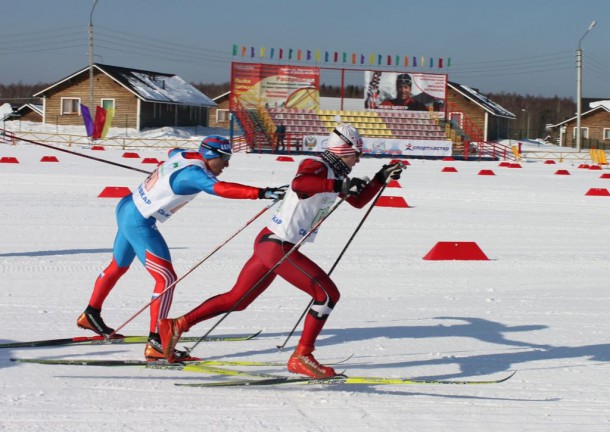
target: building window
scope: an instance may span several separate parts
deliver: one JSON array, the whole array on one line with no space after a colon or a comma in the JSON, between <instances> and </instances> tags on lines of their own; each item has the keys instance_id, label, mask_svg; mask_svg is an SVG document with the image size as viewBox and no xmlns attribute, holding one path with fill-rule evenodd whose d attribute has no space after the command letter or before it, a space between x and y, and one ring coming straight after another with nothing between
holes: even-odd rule
<instances>
[{"instance_id":1,"label":"building window","mask_svg":"<svg viewBox=\"0 0 610 432\"><path fill-rule=\"evenodd\" d=\"M231 115L230 111L225 109L218 109L216 112L216 121L217 123L226 122L230 121Z\"/></svg>"},{"instance_id":2,"label":"building window","mask_svg":"<svg viewBox=\"0 0 610 432\"><path fill-rule=\"evenodd\" d=\"M603 133L603 139L606 140L610 140L610 129L606 128L604 128Z\"/></svg>"},{"instance_id":3,"label":"building window","mask_svg":"<svg viewBox=\"0 0 610 432\"><path fill-rule=\"evenodd\" d=\"M588 139L589 137L588 135L589 129L588 127L581 127L581 138ZM572 137L575 141L576 137L576 132L577 128L575 126L572 130Z\"/></svg>"},{"instance_id":4,"label":"building window","mask_svg":"<svg viewBox=\"0 0 610 432\"><path fill-rule=\"evenodd\" d=\"M452 125L452 127L458 128L462 128L463 118L463 113L459 112L452 112L449 114L449 118Z\"/></svg>"},{"instance_id":5,"label":"building window","mask_svg":"<svg viewBox=\"0 0 610 432\"><path fill-rule=\"evenodd\" d=\"M114 109L115 107L115 100L113 99L101 99L101 106L107 111L110 109Z\"/></svg>"},{"instance_id":6,"label":"building window","mask_svg":"<svg viewBox=\"0 0 610 432\"><path fill-rule=\"evenodd\" d=\"M61 98L61 115L80 115L80 98Z\"/></svg>"}]
</instances>

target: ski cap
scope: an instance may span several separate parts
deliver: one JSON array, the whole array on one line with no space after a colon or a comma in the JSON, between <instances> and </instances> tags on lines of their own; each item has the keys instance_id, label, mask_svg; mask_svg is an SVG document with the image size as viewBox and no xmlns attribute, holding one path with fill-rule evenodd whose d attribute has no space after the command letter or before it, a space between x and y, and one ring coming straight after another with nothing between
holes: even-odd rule
<instances>
[{"instance_id":1,"label":"ski cap","mask_svg":"<svg viewBox=\"0 0 610 432\"><path fill-rule=\"evenodd\" d=\"M204 159L208 160L220 157L224 160L229 160L232 154L232 150L231 145L228 139L222 136L218 135L211 135L203 139L199 147L199 152Z\"/></svg>"},{"instance_id":2,"label":"ski cap","mask_svg":"<svg viewBox=\"0 0 610 432\"><path fill-rule=\"evenodd\" d=\"M350 124L343 123L336 126L329 136L327 143L327 150L339 156L360 155L362 154L363 144L363 140L354 126Z\"/></svg>"}]
</instances>

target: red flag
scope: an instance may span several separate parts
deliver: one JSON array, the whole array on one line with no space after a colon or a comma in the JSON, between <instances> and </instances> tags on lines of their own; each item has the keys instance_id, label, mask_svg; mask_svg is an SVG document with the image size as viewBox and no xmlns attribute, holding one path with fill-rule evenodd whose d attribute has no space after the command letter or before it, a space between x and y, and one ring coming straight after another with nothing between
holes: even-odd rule
<instances>
[{"instance_id":1,"label":"red flag","mask_svg":"<svg viewBox=\"0 0 610 432\"><path fill-rule=\"evenodd\" d=\"M441 58L439 58L438 65L439 68L443 68L443 59Z\"/></svg>"},{"instance_id":2,"label":"red flag","mask_svg":"<svg viewBox=\"0 0 610 432\"><path fill-rule=\"evenodd\" d=\"M97 139L101 138L105 123L106 119L106 110L98 105L96 108L94 124L94 129L92 139Z\"/></svg>"}]
</instances>

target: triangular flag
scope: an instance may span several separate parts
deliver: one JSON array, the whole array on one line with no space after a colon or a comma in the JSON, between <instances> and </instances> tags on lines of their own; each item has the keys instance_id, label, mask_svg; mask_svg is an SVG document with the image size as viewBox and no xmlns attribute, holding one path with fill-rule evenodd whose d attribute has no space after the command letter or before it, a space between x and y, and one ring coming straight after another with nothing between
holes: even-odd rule
<instances>
[{"instance_id":1,"label":"triangular flag","mask_svg":"<svg viewBox=\"0 0 610 432\"><path fill-rule=\"evenodd\" d=\"M94 123L94 128L92 136L93 140L101 138L102 133L106 119L106 110L100 106L96 106L95 118Z\"/></svg>"},{"instance_id":2,"label":"triangular flag","mask_svg":"<svg viewBox=\"0 0 610 432\"><path fill-rule=\"evenodd\" d=\"M80 104L81 112L86 130L87 136L90 137L93 135L94 126L93 124L93 120L91 116L90 111L86 105Z\"/></svg>"},{"instance_id":3,"label":"triangular flag","mask_svg":"<svg viewBox=\"0 0 610 432\"><path fill-rule=\"evenodd\" d=\"M107 133L111 126L112 121L115 113L115 109L111 108L107 110L106 114L106 118L102 132L101 137L103 139L106 137Z\"/></svg>"}]
</instances>

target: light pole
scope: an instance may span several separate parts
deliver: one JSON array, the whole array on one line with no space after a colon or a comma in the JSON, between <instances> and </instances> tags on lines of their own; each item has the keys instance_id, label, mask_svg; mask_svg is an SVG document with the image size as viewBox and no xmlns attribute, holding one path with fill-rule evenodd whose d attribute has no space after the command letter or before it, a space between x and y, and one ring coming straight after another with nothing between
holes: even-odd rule
<instances>
[{"instance_id":1,"label":"light pole","mask_svg":"<svg viewBox=\"0 0 610 432\"><path fill-rule=\"evenodd\" d=\"M580 152L581 150L581 140L582 136L581 129L582 103L582 53L581 44L583 40L589 32L591 30L596 26L596 20L592 21L584 35L580 38L576 55L577 69L577 114L576 137L576 143L577 151Z\"/></svg>"},{"instance_id":2,"label":"light pole","mask_svg":"<svg viewBox=\"0 0 610 432\"><path fill-rule=\"evenodd\" d=\"M527 113L527 122L526 137L529 141L529 136L530 122L530 118L529 111L525 109L521 109L521 111Z\"/></svg>"},{"instance_id":3,"label":"light pole","mask_svg":"<svg viewBox=\"0 0 610 432\"><path fill-rule=\"evenodd\" d=\"M94 91L93 68L93 56L94 58L93 49L93 23L92 18L93 14L97 1L98 0L94 0L93 3L90 14L89 27L89 32L88 30L89 38L89 89L90 103L89 108L90 112L94 112Z\"/></svg>"}]
</instances>

